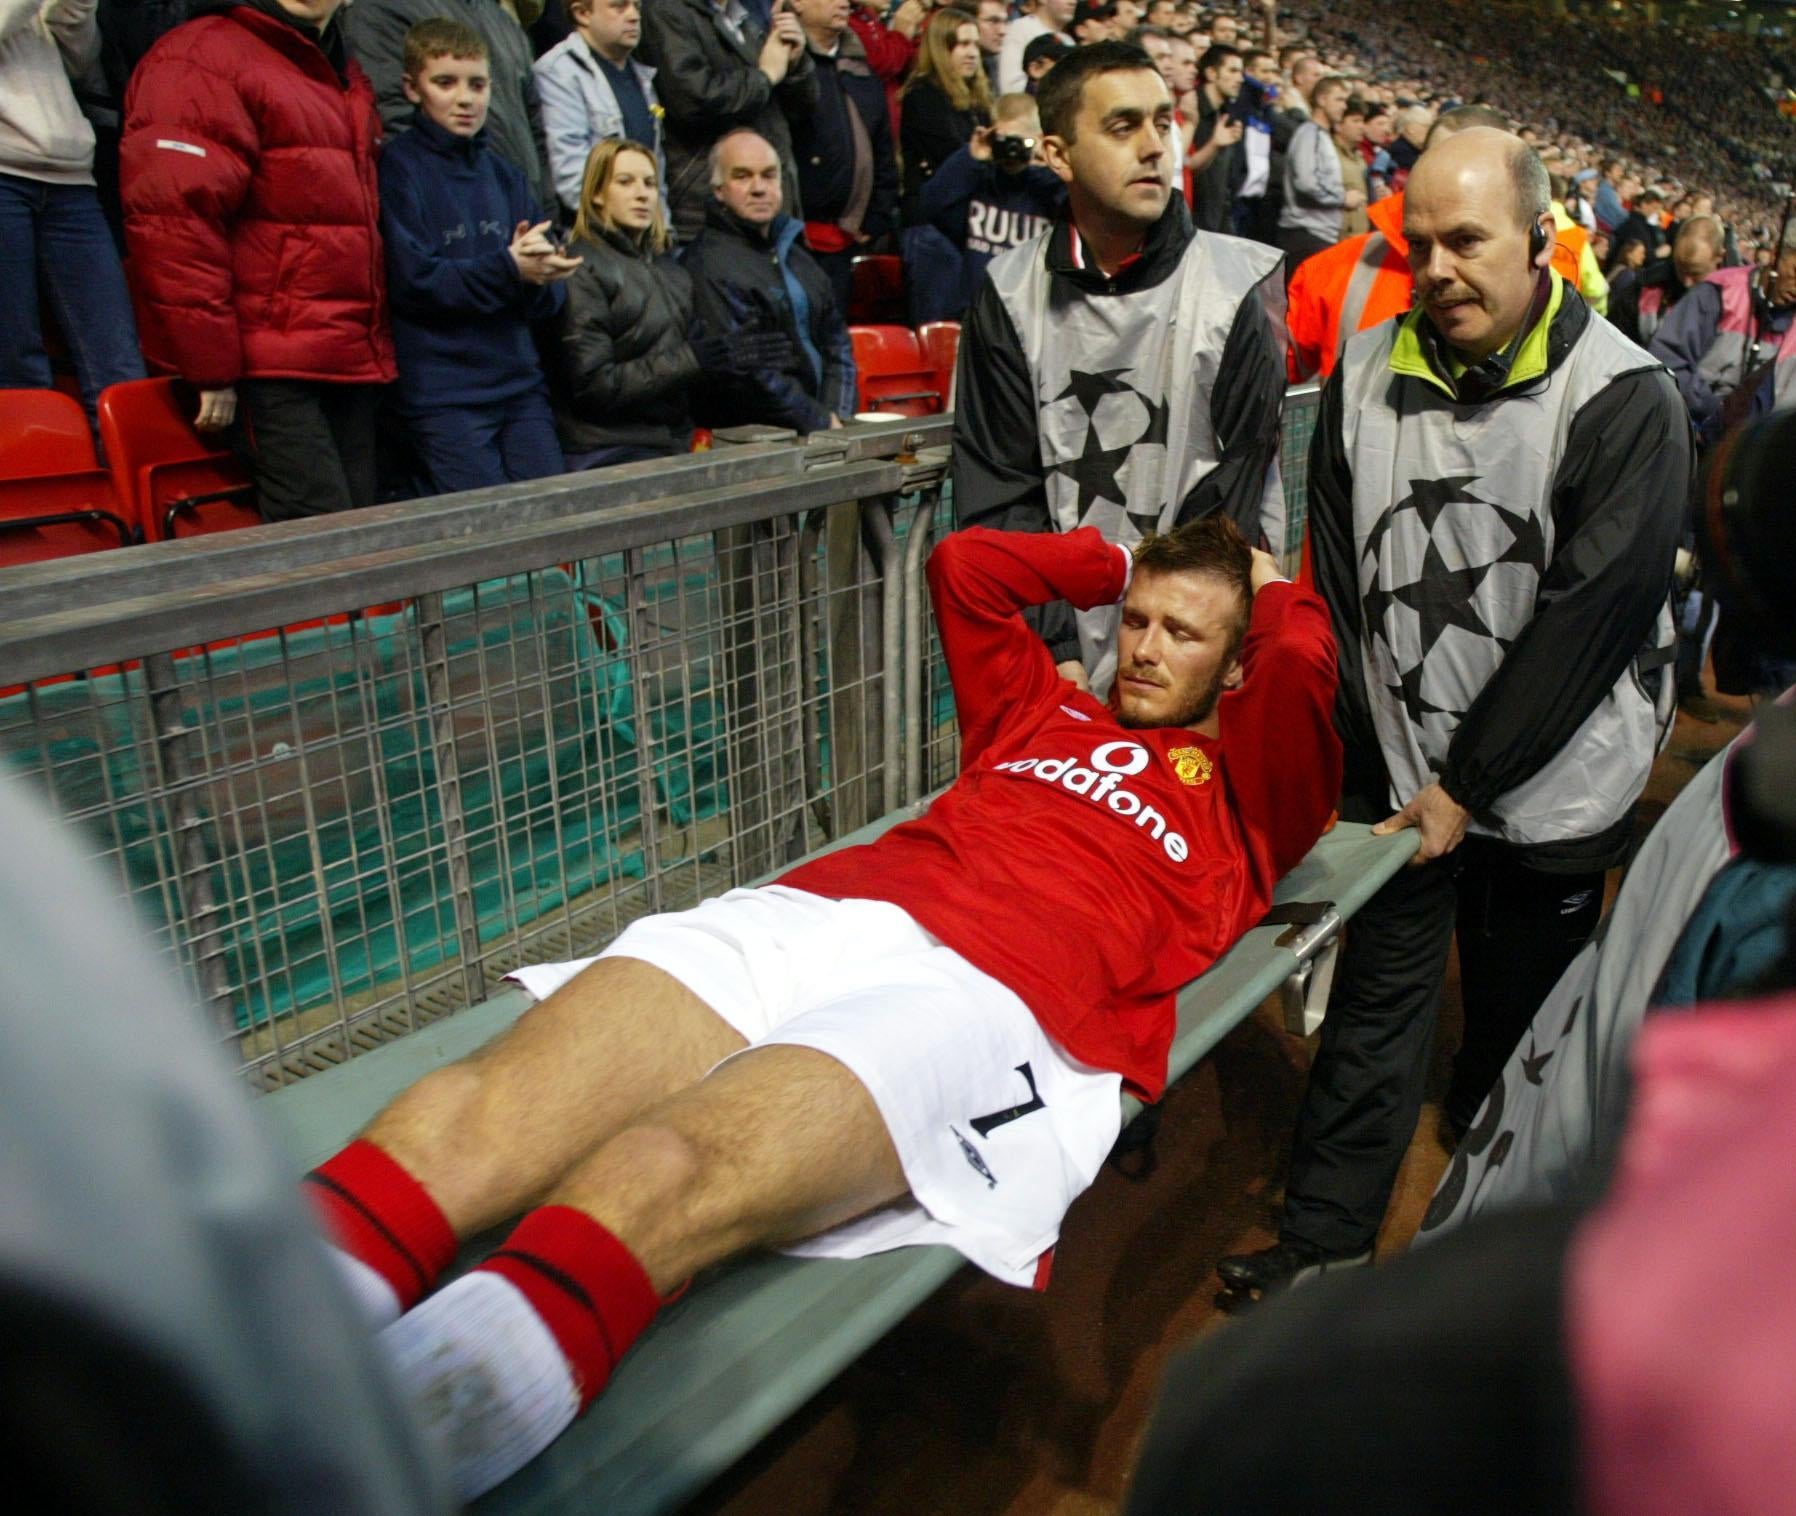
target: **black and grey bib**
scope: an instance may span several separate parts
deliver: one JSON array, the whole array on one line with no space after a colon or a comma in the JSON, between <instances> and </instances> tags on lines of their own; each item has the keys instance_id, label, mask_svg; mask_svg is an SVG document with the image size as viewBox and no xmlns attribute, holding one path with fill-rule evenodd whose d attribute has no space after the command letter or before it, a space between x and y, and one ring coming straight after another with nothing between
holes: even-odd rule
<instances>
[{"instance_id":1,"label":"black and grey bib","mask_svg":"<svg viewBox=\"0 0 1796 1516\"><path fill-rule=\"evenodd\" d=\"M1039 405L1039 436L1049 512L1058 531L1095 524L1110 541L1132 546L1148 530L1170 530L1182 500L1220 461L1210 418L1211 396L1226 341L1243 299L1258 293L1281 353L1284 346L1284 300L1278 251L1236 238L1196 232L1172 275L1155 286L1124 294L1093 296L1056 283L1046 264L1047 234L994 258L988 274L1018 334ZM1093 691L1103 698L1114 676L1115 607L1080 612L1077 624ZM1276 463L1267 472L1261 509L1261 532L1274 544L1284 541L1283 493Z\"/></svg>"},{"instance_id":2,"label":"black and grey bib","mask_svg":"<svg viewBox=\"0 0 1796 1516\"><path fill-rule=\"evenodd\" d=\"M1624 374L1660 366L1606 322L1592 319L1558 366L1538 384L1480 404L1462 404L1419 378L1394 374L1388 364L1401 324L1393 319L1349 339L1341 366L1343 446L1352 469L1354 538L1361 599L1362 661L1370 707L1398 809L1440 775L1458 724L1533 614L1538 587L1554 552L1553 488L1574 418L1585 404ZM1626 815L1646 782L1663 720L1632 665L1566 745L1538 774L1497 800L1493 824L1474 820L1471 830L1523 845L1598 835ZM1674 631L1668 607L1655 630L1655 646L1670 647Z\"/></svg>"}]
</instances>

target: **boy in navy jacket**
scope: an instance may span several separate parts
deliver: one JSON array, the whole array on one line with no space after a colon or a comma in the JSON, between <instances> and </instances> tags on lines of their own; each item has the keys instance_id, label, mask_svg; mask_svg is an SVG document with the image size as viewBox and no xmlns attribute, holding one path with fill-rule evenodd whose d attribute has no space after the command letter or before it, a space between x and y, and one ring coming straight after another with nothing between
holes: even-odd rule
<instances>
[{"instance_id":1,"label":"boy in navy jacket","mask_svg":"<svg viewBox=\"0 0 1796 1516\"><path fill-rule=\"evenodd\" d=\"M530 324L559 313L566 294L561 283L581 262L558 251L520 170L488 149L485 129L490 77L486 44L469 26L434 18L414 26L406 36L404 89L418 109L412 129L387 143L380 161L381 214L399 376L396 394L432 489L449 492L556 474L564 469Z\"/></svg>"},{"instance_id":2,"label":"boy in navy jacket","mask_svg":"<svg viewBox=\"0 0 1796 1516\"><path fill-rule=\"evenodd\" d=\"M1013 93L997 100L994 125L976 129L970 144L946 158L923 187L918 200L919 223L906 232L904 247L914 323L962 317L983 280L988 263L999 253L1031 241L1058 217L1065 204L1065 190L1059 179L1034 156L1042 132L1034 97Z\"/></svg>"}]
</instances>

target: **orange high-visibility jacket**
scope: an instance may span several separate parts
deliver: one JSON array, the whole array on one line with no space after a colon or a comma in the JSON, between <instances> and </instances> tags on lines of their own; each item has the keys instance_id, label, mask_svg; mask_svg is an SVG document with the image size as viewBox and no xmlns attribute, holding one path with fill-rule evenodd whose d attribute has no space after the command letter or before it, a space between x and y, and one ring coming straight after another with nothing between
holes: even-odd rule
<instances>
[{"instance_id":1,"label":"orange high-visibility jacket","mask_svg":"<svg viewBox=\"0 0 1796 1516\"><path fill-rule=\"evenodd\" d=\"M1403 194L1399 192L1366 207L1374 230L1345 240L1306 259L1294 274L1287 293L1288 375L1291 384L1332 373L1347 337L1410 309L1414 281L1407 262L1408 245L1402 233ZM1579 253L1586 237L1580 227L1559 230L1552 266L1576 289L1579 281Z\"/></svg>"}]
</instances>

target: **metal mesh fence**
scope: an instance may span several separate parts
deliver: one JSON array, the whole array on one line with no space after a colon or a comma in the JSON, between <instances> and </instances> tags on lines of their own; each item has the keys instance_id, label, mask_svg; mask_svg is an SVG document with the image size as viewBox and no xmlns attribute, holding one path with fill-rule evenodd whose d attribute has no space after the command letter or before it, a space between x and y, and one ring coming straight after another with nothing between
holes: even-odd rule
<instances>
[{"instance_id":1,"label":"metal mesh fence","mask_svg":"<svg viewBox=\"0 0 1796 1516\"><path fill-rule=\"evenodd\" d=\"M491 534L441 545L426 521L406 544L267 574L246 533L234 534L247 560L218 583L168 554L139 559L178 587L161 598L130 598L154 578L127 577L78 612L0 628L0 692L0 761L45 791L193 985L252 1083L267 1088L331 1065L488 995L520 963L593 954L640 914L680 907L770 872L951 781L959 759L953 705L922 577L928 543L953 525L942 460L918 447L946 442L949 417L861 440L819 463L815 448L790 448L793 477L651 504L520 526L492 512ZM1296 525L1284 548L1293 567L1301 532L1308 403L1287 410L1284 483ZM85 672L65 677L31 630L85 619L86 632L62 643ZM44 610L54 586L0 575L0 609ZM266 528L275 559L305 538Z\"/></svg>"}]
</instances>

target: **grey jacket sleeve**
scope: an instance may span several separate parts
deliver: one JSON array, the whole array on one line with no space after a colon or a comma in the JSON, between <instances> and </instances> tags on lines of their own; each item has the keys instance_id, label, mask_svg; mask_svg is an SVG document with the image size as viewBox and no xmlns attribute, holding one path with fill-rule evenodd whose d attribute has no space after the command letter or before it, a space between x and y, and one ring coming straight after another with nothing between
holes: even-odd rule
<instances>
[{"instance_id":1,"label":"grey jacket sleeve","mask_svg":"<svg viewBox=\"0 0 1796 1516\"><path fill-rule=\"evenodd\" d=\"M1572 738L1646 644L1668 593L1693 475L1694 445L1689 424L1670 376L1656 368L1623 375L1580 411L1573 423L1552 493L1555 545L1537 591L1534 613L1464 717L1452 740L1439 782L1453 798L1476 814L1537 773Z\"/></svg>"}]
</instances>

